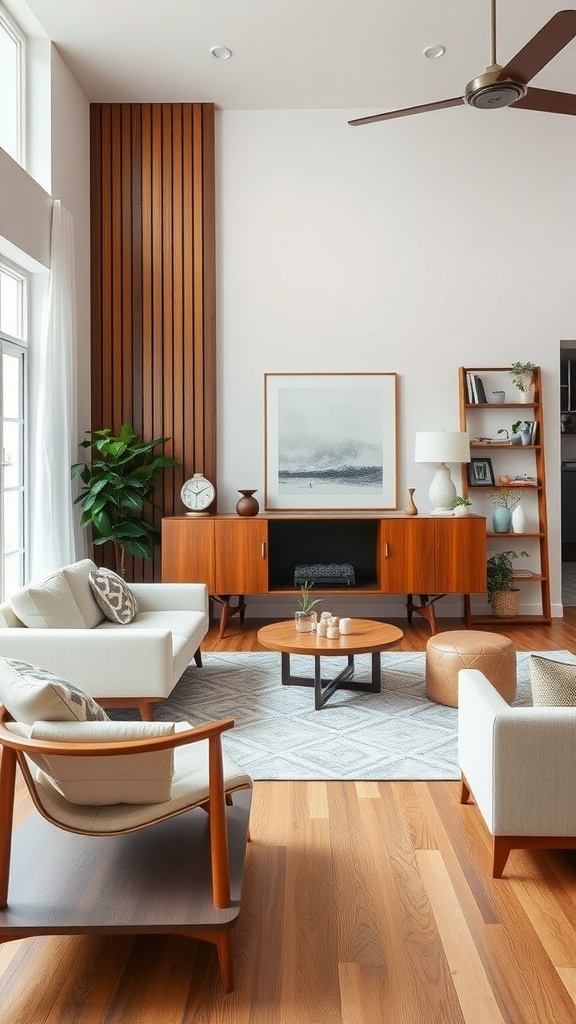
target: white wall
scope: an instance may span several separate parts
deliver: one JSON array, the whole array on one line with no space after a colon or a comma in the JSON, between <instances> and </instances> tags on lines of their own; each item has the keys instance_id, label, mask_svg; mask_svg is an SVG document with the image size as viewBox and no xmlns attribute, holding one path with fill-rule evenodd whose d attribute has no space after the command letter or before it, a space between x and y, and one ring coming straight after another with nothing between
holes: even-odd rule
<instances>
[{"instance_id":1,"label":"white wall","mask_svg":"<svg viewBox=\"0 0 576 1024\"><path fill-rule=\"evenodd\" d=\"M219 511L233 510L239 487L258 487L257 499L264 505L263 381L265 372L347 371L395 371L399 376L398 508L405 508L407 486L416 486L415 503L426 512L431 468L413 464L415 430L458 428L457 368L461 365L497 366L532 359L543 369L552 591L555 614L560 614L560 536L559 339L576 335L574 303L576 212L574 184L576 138L570 118L512 110L481 112L464 107L354 129L345 123L356 111L228 111L217 114L218 392ZM492 509L482 502L476 510L483 514Z\"/></svg>"}]
</instances>

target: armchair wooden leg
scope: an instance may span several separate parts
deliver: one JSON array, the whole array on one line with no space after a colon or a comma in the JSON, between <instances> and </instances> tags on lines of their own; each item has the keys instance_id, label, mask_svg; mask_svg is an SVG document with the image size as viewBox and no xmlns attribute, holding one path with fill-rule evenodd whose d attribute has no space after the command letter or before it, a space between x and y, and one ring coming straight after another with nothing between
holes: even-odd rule
<instances>
[{"instance_id":1,"label":"armchair wooden leg","mask_svg":"<svg viewBox=\"0 0 576 1024\"><path fill-rule=\"evenodd\" d=\"M222 930L217 933L217 938L216 943L219 963L222 981L223 986L226 992L231 992L234 988L233 946L232 941L232 934L230 930Z\"/></svg>"},{"instance_id":2,"label":"armchair wooden leg","mask_svg":"<svg viewBox=\"0 0 576 1024\"><path fill-rule=\"evenodd\" d=\"M463 804L467 803L471 792L469 787L463 775L461 777L460 792L460 803Z\"/></svg>"},{"instance_id":3,"label":"armchair wooden leg","mask_svg":"<svg viewBox=\"0 0 576 1024\"><path fill-rule=\"evenodd\" d=\"M493 836L493 850L492 873L492 878L501 878L510 852L512 847L507 837L503 837Z\"/></svg>"},{"instance_id":4,"label":"armchair wooden leg","mask_svg":"<svg viewBox=\"0 0 576 1024\"><path fill-rule=\"evenodd\" d=\"M202 667L202 657L200 648L198 648L194 654L193 658L195 663L197 667Z\"/></svg>"},{"instance_id":5,"label":"armchair wooden leg","mask_svg":"<svg viewBox=\"0 0 576 1024\"><path fill-rule=\"evenodd\" d=\"M12 836L14 797L16 769L16 753L12 748L4 747L2 751L0 770L0 908L5 907L8 901L8 893Z\"/></svg>"}]
</instances>

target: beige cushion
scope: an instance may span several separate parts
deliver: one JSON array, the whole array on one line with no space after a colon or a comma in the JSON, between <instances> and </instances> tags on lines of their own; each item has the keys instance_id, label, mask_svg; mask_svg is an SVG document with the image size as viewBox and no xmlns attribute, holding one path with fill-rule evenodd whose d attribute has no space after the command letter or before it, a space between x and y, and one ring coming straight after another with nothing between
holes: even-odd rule
<instances>
[{"instance_id":1,"label":"beige cushion","mask_svg":"<svg viewBox=\"0 0 576 1024\"><path fill-rule=\"evenodd\" d=\"M576 706L576 663L561 661L542 655L536 655L532 654L529 659L533 706Z\"/></svg>"},{"instance_id":2,"label":"beige cushion","mask_svg":"<svg viewBox=\"0 0 576 1024\"><path fill-rule=\"evenodd\" d=\"M38 583L32 583L18 591L9 598L12 609L25 626L39 628L85 628L85 620L66 579L61 570L59 570Z\"/></svg>"},{"instance_id":3,"label":"beige cushion","mask_svg":"<svg viewBox=\"0 0 576 1024\"><path fill-rule=\"evenodd\" d=\"M120 624L129 624L138 612L138 605L136 599L122 578L112 571L105 568L95 568L89 575L89 583L96 601L108 620Z\"/></svg>"},{"instance_id":4,"label":"beige cushion","mask_svg":"<svg viewBox=\"0 0 576 1024\"><path fill-rule=\"evenodd\" d=\"M104 710L88 695L78 688L45 669L12 659L0 657L0 701L16 721L31 725L37 720L54 721L92 721L109 719Z\"/></svg>"},{"instance_id":5,"label":"beige cushion","mask_svg":"<svg viewBox=\"0 0 576 1024\"><path fill-rule=\"evenodd\" d=\"M63 797L71 803L94 806L120 804L150 804L169 800L174 766L173 749L137 754L93 757L29 756L45 774ZM30 738L55 742L100 743L141 739L171 735L176 729L174 723L93 721L89 722L56 722L36 721L29 729Z\"/></svg>"},{"instance_id":6,"label":"beige cushion","mask_svg":"<svg viewBox=\"0 0 576 1024\"><path fill-rule=\"evenodd\" d=\"M90 559L86 558L70 565L63 567L61 571L68 584L83 617L86 628L95 628L103 619L103 613L95 598L90 585L89 576L90 572L97 569L96 564Z\"/></svg>"}]
</instances>

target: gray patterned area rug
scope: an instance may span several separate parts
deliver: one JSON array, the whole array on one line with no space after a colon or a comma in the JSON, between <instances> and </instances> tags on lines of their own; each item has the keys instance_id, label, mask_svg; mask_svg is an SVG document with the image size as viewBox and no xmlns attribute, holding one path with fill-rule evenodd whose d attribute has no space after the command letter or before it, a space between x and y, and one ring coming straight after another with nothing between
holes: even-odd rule
<instances>
[{"instance_id":1,"label":"gray patterned area rug","mask_svg":"<svg viewBox=\"0 0 576 1024\"><path fill-rule=\"evenodd\" d=\"M203 668L189 667L166 703L155 705L155 719L169 721L187 720L194 725L231 716L235 719L235 728L224 735L225 749L257 780L451 780L459 778L457 763L457 710L432 703L425 694L423 653L382 653L382 694L338 690L321 711L314 711L313 689L281 685L279 653L210 653L203 654ZM517 704L531 704L528 653L519 653ZM368 682L370 677L370 655L360 655L355 658L355 679ZM291 662L294 674L310 675L313 670L312 658L294 657ZM322 664L331 679L347 662L336 658Z\"/></svg>"}]
</instances>

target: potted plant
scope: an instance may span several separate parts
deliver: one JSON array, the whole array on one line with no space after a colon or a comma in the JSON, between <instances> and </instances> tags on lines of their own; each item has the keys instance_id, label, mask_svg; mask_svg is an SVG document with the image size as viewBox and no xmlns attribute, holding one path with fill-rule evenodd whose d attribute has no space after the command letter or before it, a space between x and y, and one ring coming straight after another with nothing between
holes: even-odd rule
<instances>
[{"instance_id":1,"label":"potted plant","mask_svg":"<svg viewBox=\"0 0 576 1024\"><path fill-rule=\"evenodd\" d=\"M506 533L510 532L511 526L511 511L520 500L520 495L515 488L508 488L504 486L494 490L489 490L487 494L488 499L496 506L493 513L493 531L497 533Z\"/></svg>"},{"instance_id":2,"label":"potted plant","mask_svg":"<svg viewBox=\"0 0 576 1024\"><path fill-rule=\"evenodd\" d=\"M529 556L526 551L517 552L513 550L507 550L495 554L487 559L487 601L492 604L492 611L495 616L502 617L510 617L518 614L519 596L519 590L513 586L513 559Z\"/></svg>"},{"instance_id":3,"label":"potted plant","mask_svg":"<svg viewBox=\"0 0 576 1024\"><path fill-rule=\"evenodd\" d=\"M301 587L301 594L299 604L299 609L295 614L295 622L296 630L300 632L313 632L316 624L317 616L313 609L316 604L321 603L321 599L311 599L310 595L310 591L313 586L313 582L304 581Z\"/></svg>"},{"instance_id":4,"label":"potted plant","mask_svg":"<svg viewBox=\"0 0 576 1024\"><path fill-rule=\"evenodd\" d=\"M118 434L113 434L110 427L90 432L90 437L80 443L80 447L91 451L91 461L75 463L71 468L71 478L79 476L84 485L74 503L82 506L81 525L85 528L92 527L92 543L97 546L110 542L114 545L116 571L125 576L125 552L147 559L152 557L153 547L161 541L158 529L143 516L147 505L151 512L155 507L153 499L155 486L161 470L179 465L175 459L154 453L154 449L166 442L169 438L159 438L144 442L130 424L123 424Z\"/></svg>"},{"instance_id":5,"label":"potted plant","mask_svg":"<svg viewBox=\"0 0 576 1024\"><path fill-rule=\"evenodd\" d=\"M529 401L531 395L533 383L533 371L536 367L534 363L530 362L522 362L518 361L511 364L510 371L513 383L521 393L521 396L524 401Z\"/></svg>"},{"instance_id":6,"label":"potted plant","mask_svg":"<svg viewBox=\"0 0 576 1024\"><path fill-rule=\"evenodd\" d=\"M469 515L469 509L473 503L470 500L461 496L457 496L453 502L454 515L460 517Z\"/></svg>"}]
</instances>

